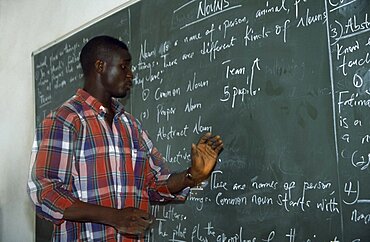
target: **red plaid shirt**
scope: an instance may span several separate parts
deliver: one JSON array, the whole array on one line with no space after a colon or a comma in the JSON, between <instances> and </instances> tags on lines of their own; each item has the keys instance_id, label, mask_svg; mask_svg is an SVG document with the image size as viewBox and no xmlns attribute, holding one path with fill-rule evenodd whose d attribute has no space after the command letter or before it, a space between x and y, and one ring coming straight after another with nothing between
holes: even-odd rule
<instances>
[{"instance_id":1,"label":"red plaid shirt","mask_svg":"<svg viewBox=\"0 0 370 242\"><path fill-rule=\"evenodd\" d=\"M80 223L63 220L63 212L77 199L86 202L115 208L134 207L149 211L149 201L184 200L188 192L188 188L178 194L173 195L169 192L166 182L170 174L164 163L161 155L153 145L147 134L136 119L124 110L123 105L113 99L113 107L115 114L112 127L108 126L104 119L105 109L100 102L80 88L76 95L47 117L37 130L31 156L31 166L28 185L28 191L36 207L36 212L42 217L54 222L53 241L139 241L139 238L128 238L118 234L114 228L100 224L92 223Z\"/></svg>"}]
</instances>

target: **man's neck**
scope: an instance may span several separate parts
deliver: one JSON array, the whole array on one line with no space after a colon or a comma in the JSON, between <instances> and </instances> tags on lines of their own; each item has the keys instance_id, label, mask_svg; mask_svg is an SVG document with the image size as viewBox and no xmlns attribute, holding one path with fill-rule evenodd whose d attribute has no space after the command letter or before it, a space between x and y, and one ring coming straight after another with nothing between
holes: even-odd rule
<instances>
[{"instance_id":1,"label":"man's neck","mask_svg":"<svg viewBox=\"0 0 370 242\"><path fill-rule=\"evenodd\" d=\"M106 93L101 92L98 88L88 87L90 86L84 86L84 88L83 89L100 102L104 107L110 111L112 111L112 98L111 96L106 94Z\"/></svg>"}]
</instances>

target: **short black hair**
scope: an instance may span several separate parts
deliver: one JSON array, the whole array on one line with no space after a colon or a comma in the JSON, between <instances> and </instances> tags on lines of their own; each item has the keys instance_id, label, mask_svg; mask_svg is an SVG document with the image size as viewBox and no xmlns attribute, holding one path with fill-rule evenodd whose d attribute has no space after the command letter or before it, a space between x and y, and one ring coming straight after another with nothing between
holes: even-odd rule
<instances>
[{"instance_id":1,"label":"short black hair","mask_svg":"<svg viewBox=\"0 0 370 242\"><path fill-rule=\"evenodd\" d=\"M115 52L118 49L116 48L128 50L127 45L123 42L117 39L110 36L96 36L88 41L82 49L80 55L80 61L83 72L85 76L91 71L94 66L95 61L99 59L106 61L111 58L111 54Z\"/></svg>"}]
</instances>

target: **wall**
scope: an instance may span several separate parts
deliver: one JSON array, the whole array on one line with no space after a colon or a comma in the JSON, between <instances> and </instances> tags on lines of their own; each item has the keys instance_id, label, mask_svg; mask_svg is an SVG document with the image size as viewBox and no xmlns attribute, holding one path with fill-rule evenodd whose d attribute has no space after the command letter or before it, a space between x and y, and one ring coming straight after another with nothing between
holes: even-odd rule
<instances>
[{"instance_id":1,"label":"wall","mask_svg":"<svg viewBox=\"0 0 370 242\"><path fill-rule=\"evenodd\" d=\"M0 146L0 242L34 241L34 213L26 192L26 184L29 166L29 157L32 144L34 127L34 106L31 53L97 17L129 1L125 0L107 0L101 1L81 0L77 1L69 0L36 0L32 1L24 0L0 0L0 72L1 80L0 97L1 101Z\"/></svg>"}]
</instances>

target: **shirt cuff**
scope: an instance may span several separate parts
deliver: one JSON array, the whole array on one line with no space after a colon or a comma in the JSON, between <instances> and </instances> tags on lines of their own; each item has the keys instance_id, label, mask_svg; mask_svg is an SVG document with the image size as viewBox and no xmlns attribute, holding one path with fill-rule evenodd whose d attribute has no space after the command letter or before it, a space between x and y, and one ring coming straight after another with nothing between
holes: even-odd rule
<instances>
[{"instance_id":1,"label":"shirt cuff","mask_svg":"<svg viewBox=\"0 0 370 242\"><path fill-rule=\"evenodd\" d=\"M185 201L190 191L190 187L187 187L180 191L174 194L172 194L169 190L167 185L167 181L169 177L171 174L167 174L169 175L163 175L159 176L157 181L156 182L155 187L156 187L155 191L151 189L150 188L149 193L150 201L155 202L179 201Z\"/></svg>"},{"instance_id":2,"label":"shirt cuff","mask_svg":"<svg viewBox=\"0 0 370 242\"><path fill-rule=\"evenodd\" d=\"M68 208L73 205L73 204L76 200L76 198L61 196L57 197L59 198L54 199L54 201L51 206L41 205L41 211L40 216L50 221L54 224L59 225L61 224L66 220L62 217L64 217L64 211Z\"/></svg>"}]
</instances>

